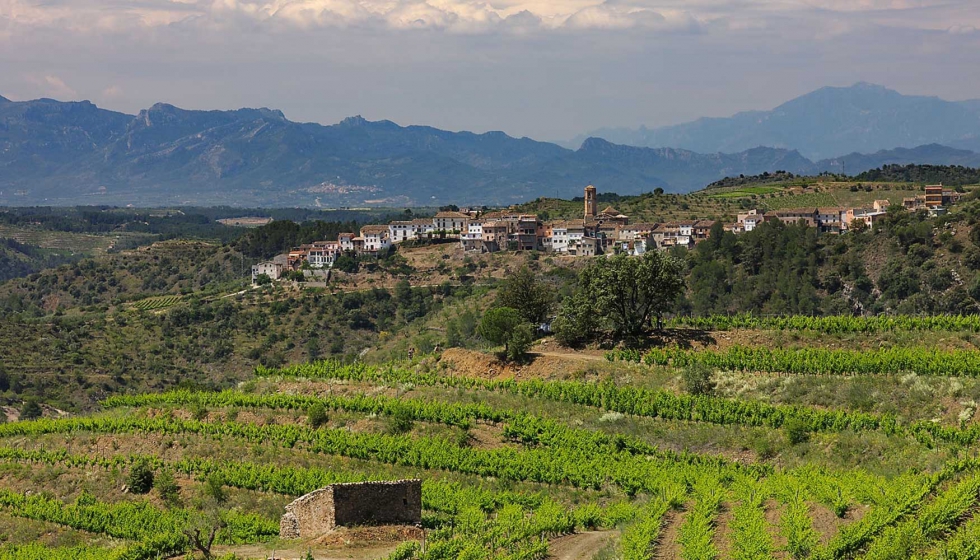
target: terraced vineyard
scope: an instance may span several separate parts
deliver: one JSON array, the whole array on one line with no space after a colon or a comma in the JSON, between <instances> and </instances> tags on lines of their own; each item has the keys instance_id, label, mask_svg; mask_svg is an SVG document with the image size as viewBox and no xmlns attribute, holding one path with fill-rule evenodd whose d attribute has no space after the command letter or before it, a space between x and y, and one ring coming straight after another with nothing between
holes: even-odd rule
<instances>
[{"instance_id":1,"label":"terraced vineyard","mask_svg":"<svg viewBox=\"0 0 980 560\"><path fill-rule=\"evenodd\" d=\"M247 557L313 552L314 558L546 558L552 545L587 531L602 538L604 558L975 558L980 524L974 517L980 498L980 460L955 449L980 439L973 428L908 423L887 416L709 397L692 397L610 381L489 380L457 375L449 363L425 356L416 362L373 366L319 362L277 369L257 368L255 379L238 389L219 392L185 390L107 398L100 414L0 424L0 459L3 475L0 516L7 521L0 558L158 558L191 551L193 528L216 528L214 553ZM362 548L311 541L278 541L278 517L291 499L333 482L395 479L418 476L423 480L423 535ZM889 439L936 459L935 467L888 477L842 461L836 466L777 466L758 457L733 459L724 449L695 455L655 436L688 425L779 433L798 423L817 449L849 440ZM158 482L149 495L119 492L140 468L153 472ZM33 491L41 480L44 493Z\"/></svg>"},{"instance_id":2,"label":"terraced vineyard","mask_svg":"<svg viewBox=\"0 0 980 560\"><path fill-rule=\"evenodd\" d=\"M171 295L169 296L162 296L143 299L135 302L131 304L131 308L143 311L151 311L165 309L178 304L182 301L182 296Z\"/></svg>"}]
</instances>

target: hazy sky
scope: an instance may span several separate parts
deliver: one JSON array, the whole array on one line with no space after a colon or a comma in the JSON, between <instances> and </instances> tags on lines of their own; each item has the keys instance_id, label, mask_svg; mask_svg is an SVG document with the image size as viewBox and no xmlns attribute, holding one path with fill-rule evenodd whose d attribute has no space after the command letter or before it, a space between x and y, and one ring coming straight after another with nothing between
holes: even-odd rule
<instances>
[{"instance_id":1,"label":"hazy sky","mask_svg":"<svg viewBox=\"0 0 980 560\"><path fill-rule=\"evenodd\" d=\"M17 101L45 96L65 100L89 99L103 107L134 113L160 100L198 110L264 106L281 109L292 120L332 123L351 115L459 130L495 130L542 139L565 139L601 126L669 125L702 116L726 116L742 109L766 109L824 85L849 85L857 81L879 83L906 93L959 99L980 98L980 0L366 0L0 0L0 94Z\"/></svg>"}]
</instances>

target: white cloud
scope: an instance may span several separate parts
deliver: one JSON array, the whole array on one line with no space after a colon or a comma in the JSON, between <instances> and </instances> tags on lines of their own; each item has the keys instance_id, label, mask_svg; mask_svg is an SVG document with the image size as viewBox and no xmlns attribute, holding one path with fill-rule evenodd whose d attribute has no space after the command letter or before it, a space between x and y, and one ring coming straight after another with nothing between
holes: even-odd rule
<instances>
[{"instance_id":1,"label":"white cloud","mask_svg":"<svg viewBox=\"0 0 980 560\"><path fill-rule=\"evenodd\" d=\"M731 29L751 29L768 20L812 18L818 25L820 21L847 20L850 26L865 24L944 30L980 26L980 11L972 0L639 0L628 2L609 0L109 0L0 0L0 20L22 28L45 26L93 32L125 31L143 27L163 27L178 24L221 26L245 22L301 28L360 26L369 25L392 29L434 28L469 33L507 29L506 18L527 13L537 19L523 22L525 32L529 23L535 23L540 30L646 28L669 31L697 31L705 23L722 21Z\"/></svg>"},{"instance_id":2,"label":"white cloud","mask_svg":"<svg viewBox=\"0 0 980 560\"><path fill-rule=\"evenodd\" d=\"M105 99L116 99L122 96L123 93L121 88L117 85L111 85L103 90L101 93L101 97Z\"/></svg>"},{"instance_id":3,"label":"white cloud","mask_svg":"<svg viewBox=\"0 0 980 560\"><path fill-rule=\"evenodd\" d=\"M43 75L35 75L33 74L26 77L26 81L34 86L44 96L62 100L75 100L77 97L77 92L71 87L66 84L61 78L56 75L51 74Z\"/></svg>"}]
</instances>

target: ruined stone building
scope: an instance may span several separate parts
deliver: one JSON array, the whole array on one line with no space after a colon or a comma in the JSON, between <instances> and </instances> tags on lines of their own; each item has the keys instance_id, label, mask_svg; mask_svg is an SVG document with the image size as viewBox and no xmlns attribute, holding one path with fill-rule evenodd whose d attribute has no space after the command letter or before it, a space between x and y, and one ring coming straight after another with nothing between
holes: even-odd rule
<instances>
[{"instance_id":1,"label":"ruined stone building","mask_svg":"<svg viewBox=\"0 0 980 560\"><path fill-rule=\"evenodd\" d=\"M421 522L421 480L415 479L386 482L340 483L331 485L302 496L286 506L286 512L280 520L280 538L306 538L315 537L331 531L338 526L416 524Z\"/></svg>"}]
</instances>

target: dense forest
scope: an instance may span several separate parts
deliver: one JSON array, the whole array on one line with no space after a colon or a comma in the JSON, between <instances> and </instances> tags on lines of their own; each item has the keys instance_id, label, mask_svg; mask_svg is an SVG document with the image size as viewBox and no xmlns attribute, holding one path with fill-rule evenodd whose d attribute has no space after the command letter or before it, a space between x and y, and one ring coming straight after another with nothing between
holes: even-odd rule
<instances>
[{"instance_id":1,"label":"dense forest","mask_svg":"<svg viewBox=\"0 0 980 560\"><path fill-rule=\"evenodd\" d=\"M942 184L946 186L953 186L972 185L980 183L980 169L971 168L957 165L921 165L915 164L903 165L895 164L885 166L881 168L864 172L855 177L856 181L875 182L903 182L921 184Z\"/></svg>"}]
</instances>

